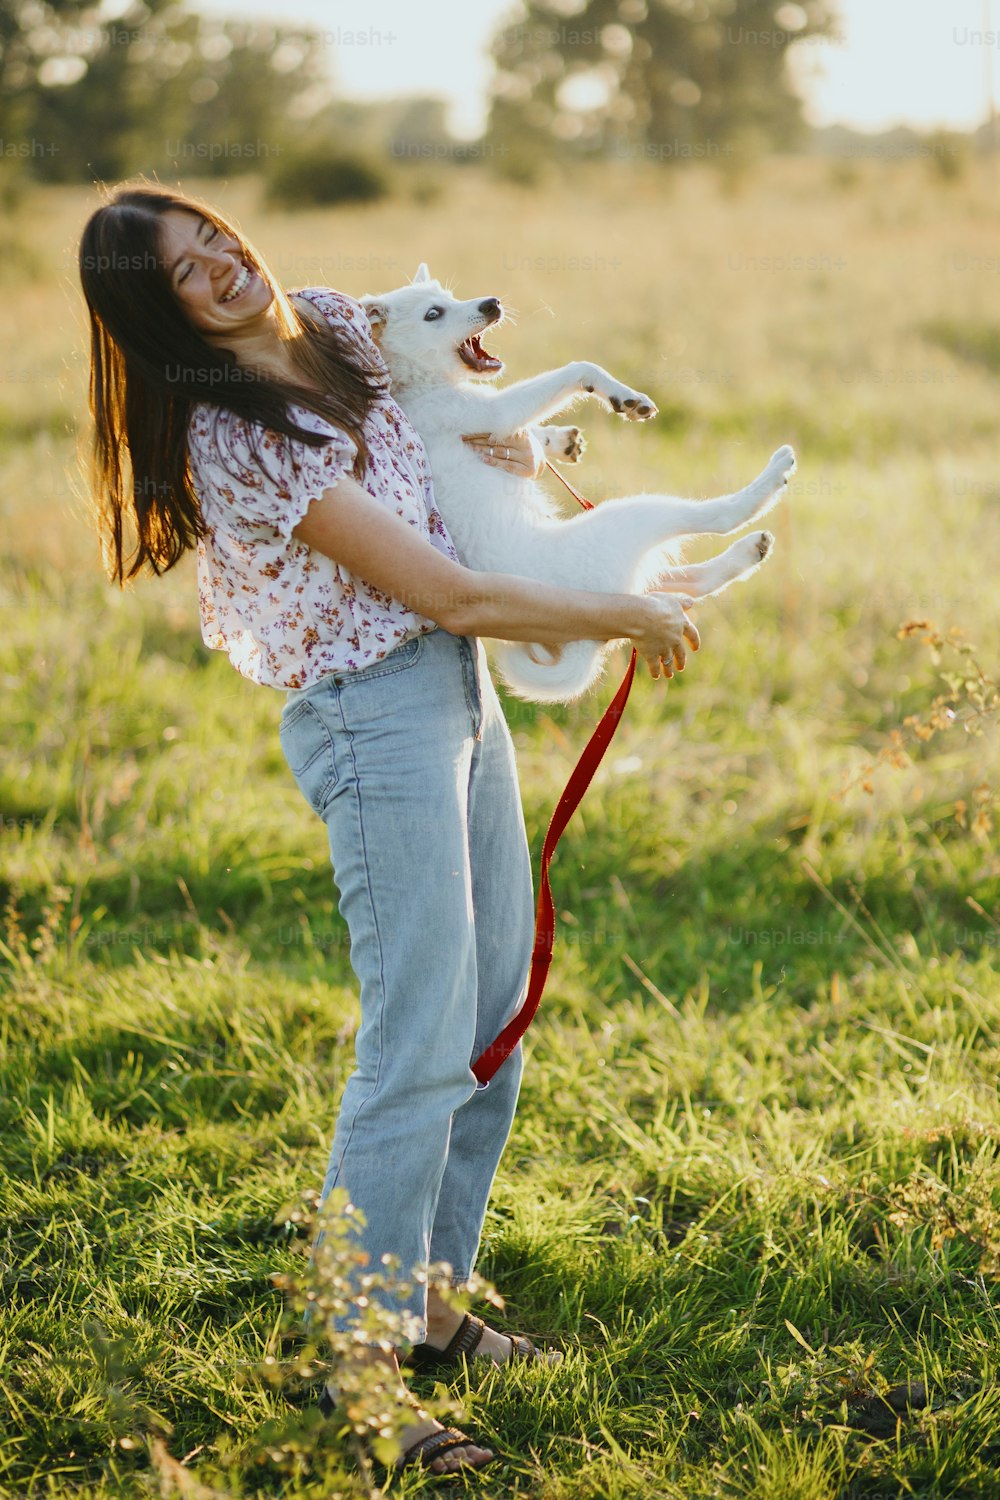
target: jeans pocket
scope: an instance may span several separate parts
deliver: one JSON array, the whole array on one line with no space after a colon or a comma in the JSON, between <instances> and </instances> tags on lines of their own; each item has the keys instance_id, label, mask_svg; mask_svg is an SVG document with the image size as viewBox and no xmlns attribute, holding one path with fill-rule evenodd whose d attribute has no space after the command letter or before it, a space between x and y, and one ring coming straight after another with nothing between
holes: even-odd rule
<instances>
[{"instance_id":1,"label":"jeans pocket","mask_svg":"<svg viewBox=\"0 0 1000 1500\"><path fill-rule=\"evenodd\" d=\"M412 667L416 665L422 654L429 631L412 637L392 649L385 657L362 668L338 674L337 683L341 689L374 681Z\"/></svg>"},{"instance_id":2,"label":"jeans pocket","mask_svg":"<svg viewBox=\"0 0 1000 1500\"><path fill-rule=\"evenodd\" d=\"M327 725L309 700L302 700L282 716L279 726L279 738L283 754L302 795L316 814L322 817L337 780L333 742Z\"/></svg>"}]
</instances>

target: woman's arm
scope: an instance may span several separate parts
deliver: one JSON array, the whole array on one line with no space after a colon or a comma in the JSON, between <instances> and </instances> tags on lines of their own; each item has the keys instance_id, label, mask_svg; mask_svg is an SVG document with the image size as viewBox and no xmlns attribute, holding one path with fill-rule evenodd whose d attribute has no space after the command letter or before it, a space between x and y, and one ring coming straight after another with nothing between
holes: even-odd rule
<instances>
[{"instance_id":1,"label":"woman's arm","mask_svg":"<svg viewBox=\"0 0 1000 1500\"><path fill-rule=\"evenodd\" d=\"M504 573L479 573L441 554L408 523L373 499L354 479L346 475L311 504L293 531L293 536L454 634L556 644L581 639L607 640L629 637L645 658L654 677L683 669L686 660L685 637L696 651L700 644L697 631L683 611L694 601L684 596L654 593L643 595L601 593L558 587Z\"/></svg>"}]
</instances>

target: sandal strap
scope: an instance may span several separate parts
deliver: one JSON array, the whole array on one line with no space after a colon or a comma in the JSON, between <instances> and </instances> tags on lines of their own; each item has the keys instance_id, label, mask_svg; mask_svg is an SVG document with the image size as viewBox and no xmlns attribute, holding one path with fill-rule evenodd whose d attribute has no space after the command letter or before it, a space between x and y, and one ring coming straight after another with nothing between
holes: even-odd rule
<instances>
[{"instance_id":1,"label":"sandal strap","mask_svg":"<svg viewBox=\"0 0 1000 1500\"><path fill-rule=\"evenodd\" d=\"M448 1345L439 1350L425 1343L416 1345L401 1360L402 1364L409 1364L419 1369L434 1369L458 1364L463 1357L469 1357L479 1347L486 1325L483 1320L473 1315L466 1314ZM516 1333L506 1333L512 1345L510 1359L502 1363L524 1360L531 1362L547 1362L547 1354L533 1343L527 1335Z\"/></svg>"},{"instance_id":2,"label":"sandal strap","mask_svg":"<svg viewBox=\"0 0 1000 1500\"><path fill-rule=\"evenodd\" d=\"M486 1325L484 1320L466 1312L461 1323L450 1341L443 1349L428 1351L437 1355L441 1359L448 1362L457 1361L462 1357L471 1355L481 1341Z\"/></svg>"},{"instance_id":3,"label":"sandal strap","mask_svg":"<svg viewBox=\"0 0 1000 1500\"><path fill-rule=\"evenodd\" d=\"M455 1427L445 1427L439 1431L430 1433L405 1449L397 1463L400 1468L413 1464L427 1465L435 1458L454 1448L462 1446L476 1446L468 1436Z\"/></svg>"}]
</instances>

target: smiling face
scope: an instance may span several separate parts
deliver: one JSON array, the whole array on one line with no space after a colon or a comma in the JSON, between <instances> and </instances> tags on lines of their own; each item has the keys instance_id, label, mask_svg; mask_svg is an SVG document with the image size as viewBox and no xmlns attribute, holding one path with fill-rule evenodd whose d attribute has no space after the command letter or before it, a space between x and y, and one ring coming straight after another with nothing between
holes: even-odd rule
<instances>
[{"instance_id":1,"label":"smiling face","mask_svg":"<svg viewBox=\"0 0 1000 1500\"><path fill-rule=\"evenodd\" d=\"M263 319L274 299L269 285L244 258L244 251L239 239L222 231L199 214L170 207L160 217L161 249L171 290L191 324L205 335L224 335L239 331L250 332Z\"/></svg>"},{"instance_id":2,"label":"smiling face","mask_svg":"<svg viewBox=\"0 0 1000 1500\"><path fill-rule=\"evenodd\" d=\"M396 386L416 379L425 383L429 376L453 384L472 375L481 379L494 379L503 372L503 361L483 348L480 337L487 328L503 322L503 308L497 297L474 298L461 302L428 275L423 265L413 283L390 293L361 299Z\"/></svg>"}]
</instances>

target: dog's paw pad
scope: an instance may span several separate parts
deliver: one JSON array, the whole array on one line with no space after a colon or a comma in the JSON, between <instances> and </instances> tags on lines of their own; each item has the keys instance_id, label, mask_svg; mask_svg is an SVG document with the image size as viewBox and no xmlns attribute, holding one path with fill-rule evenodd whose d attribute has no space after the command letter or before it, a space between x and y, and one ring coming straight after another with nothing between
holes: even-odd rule
<instances>
[{"instance_id":1,"label":"dog's paw pad","mask_svg":"<svg viewBox=\"0 0 1000 1500\"><path fill-rule=\"evenodd\" d=\"M780 476L786 482L796 471L797 466L794 451L789 445L784 445L773 454L768 466L769 470L774 474Z\"/></svg>"},{"instance_id":2,"label":"dog's paw pad","mask_svg":"<svg viewBox=\"0 0 1000 1500\"><path fill-rule=\"evenodd\" d=\"M645 394L637 392L625 400L626 414L630 420L648 420L657 414L657 408L650 398Z\"/></svg>"},{"instance_id":3,"label":"dog's paw pad","mask_svg":"<svg viewBox=\"0 0 1000 1500\"><path fill-rule=\"evenodd\" d=\"M615 412L622 415L628 420L648 420L657 414L657 408L648 396L640 392L626 390L608 394L609 403Z\"/></svg>"},{"instance_id":4,"label":"dog's paw pad","mask_svg":"<svg viewBox=\"0 0 1000 1500\"><path fill-rule=\"evenodd\" d=\"M772 533L763 530L755 539L755 543L758 554L761 560L767 557L774 544L775 539Z\"/></svg>"},{"instance_id":5,"label":"dog's paw pad","mask_svg":"<svg viewBox=\"0 0 1000 1500\"><path fill-rule=\"evenodd\" d=\"M575 427L567 429L562 454L564 460L570 462L578 462L581 458L586 447L586 441L580 429Z\"/></svg>"}]
</instances>

